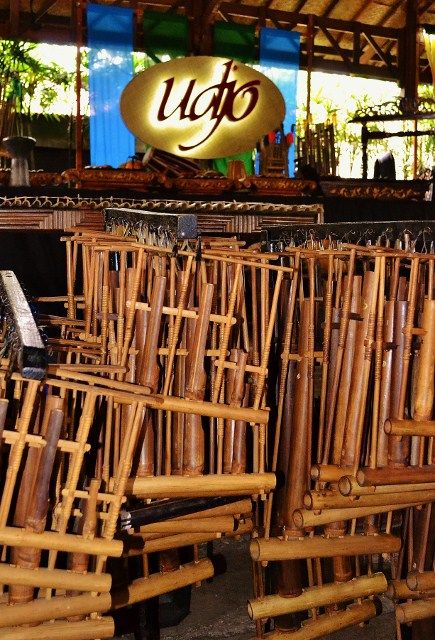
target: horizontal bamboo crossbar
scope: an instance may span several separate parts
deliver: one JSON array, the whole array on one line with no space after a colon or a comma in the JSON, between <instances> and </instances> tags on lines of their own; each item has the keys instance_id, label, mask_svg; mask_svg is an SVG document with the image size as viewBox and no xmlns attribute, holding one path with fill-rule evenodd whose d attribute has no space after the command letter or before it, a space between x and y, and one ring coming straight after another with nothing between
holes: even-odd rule
<instances>
[{"instance_id":1,"label":"horizontal bamboo crossbar","mask_svg":"<svg viewBox=\"0 0 435 640\"><path fill-rule=\"evenodd\" d=\"M253 561L268 561L341 556L361 555L379 553L391 553L399 551L401 546L401 539L390 534L376 534L374 535L346 535L342 537L330 537L317 536L286 540L275 538L264 539L259 537L250 542L250 553Z\"/></svg>"},{"instance_id":2,"label":"horizontal bamboo crossbar","mask_svg":"<svg viewBox=\"0 0 435 640\"><path fill-rule=\"evenodd\" d=\"M307 588L299 596L288 598L277 595L271 595L248 601L248 613L251 619L255 620L263 618L272 617L293 613L331 604L379 594L387 591L387 581L383 573L377 573L371 576L362 576L343 583L333 583Z\"/></svg>"},{"instance_id":3,"label":"horizontal bamboo crossbar","mask_svg":"<svg viewBox=\"0 0 435 640\"><path fill-rule=\"evenodd\" d=\"M424 572L412 572L407 575L406 579L406 583L410 590L424 591L428 591L435 590L435 571L428 571Z\"/></svg>"},{"instance_id":4,"label":"horizontal bamboo crossbar","mask_svg":"<svg viewBox=\"0 0 435 640\"><path fill-rule=\"evenodd\" d=\"M112 638L115 630L113 618L109 617L105 617L100 619L95 619L76 622L60 622L48 623L34 627L14 628L7 628L2 630L1 635L2 640L58 640L62 638L68 638L68 640L93 640L96 638Z\"/></svg>"},{"instance_id":5,"label":"horizontal bamboo crossbar","mask_svg":"<svg viewBox=\"0 0 435 640\"><path fill-rule=\"evenodd\" d=\"M334 632L369 620L377 615L377 606L373 601L369 600L358 604L350 605L345 611L333 612L333 614L324 614L307 623L297 630L288 632L278 631L274 631L263 636L264 639L271 640L312 640Z\"/></svg>"},{"instance_id":6,"label":"horizontal bamboo crossbar","mask_svg":"<svg viewBox=\"0 0 435 640\"><path fill-rule=\"evenodd\" d=\"M171 396L164 396L159 394L147 395L145 387L91 376L74 372L64 371L58 369L56 374L65 378L80 376L85 377L89 385L82 384L60 379L52 378L46 381L49 385L60 388L85 392L89 392L90 388L98 395L110 396L117 402L129 404L133 401L141 402L149 408L203 416L244 421L254 424L267 424L269 415L269 409L258 409L239 407L205 401L199 401ZM117 389L117 385L126 386L129 390ZM14 374L10 376L15 380L22 378ZM113 384L115 388L110 388Z\"/></svg>"},{"instance_id":7,"label":"horizontal bamboo crossbar","mask_svg":"<svg viewBox=\"0 0 435 640\"><path fill-rule=\"evenodd\" d=\"M32 447L42 448L45 447L46 443L45 439L41 436L34 434L26 434L25 439L25 443ZM58 449L66 453L74 453L78 448L78 442L61 439L59 440L57 445ZM15 444L19 439L20 435L18 432L9 430L3 430L2 437L6 444ZM85 452L89 451L91 447L88 443L85 446Z\"/></svg>"},{"instance_id":8,"label":"horizontal bamboo crossbar","mask_svg":"<svg viewBox=\"0 0 435 640\"><path fill-rule=\"evenodd\" d=\"M384 431L389 435L399 435L397 436L408 435L412 436L414 435L432 437L430 436L435 436L435 421L425 420L427 421L405 420L387 420L384 425Z\"/></svg>"},{"instance_id":9,"label":"horizontal bamboo crossbar","mask_svg":"<svg viewBox=\"0 0 435 640\"><path fill-rule=\"evenodd\" d=\"M212 562L208 559L204 559L197 562L193 562L182 566L178 570L162 573L152 574L144 578L140 578L134 581L124 589L115 590L112 594L112 608L116 609L152 598L176 589L205 580L213 576L214 570Z\"/></svg>"},{"instance_id":10,"label":"horizontal bamboo crossbar","mask_svg":"<svg viewBox=\"0 0 435 640\"><path fill-rule=\"evenodd\" d=\"M276 476L272 473L253 473L236 475L212 474L200 476L162 476L145 478L139 477L130 478L126 485L126 494L144 498L197 497L236 495L251 495L264 492L269 492L276 487Z\"/></svg>"},{"instance_id":11,"label":"horizontal bamboo crossbar","mask_svg":"<svg viewBox=\"0 0 435 640\"><path fill-rule=\"evenodd\" d=\"M236 524L234 517L230 515L226 516L220 516L204 518L180 519L175 519L144 525L140 528L141 533L187 533L214 532L229 533L235 530Z\"/></svg>"},{"instance_id":12,"label":"horizontal bamboo crossbar","mask_svg":"<svg viewBox=\"0 0 435 640\"><path fill-rule=\"evenodd\" d=\"M372 469L368 468L357 470L356 479L361 486L374 485L401 484L435 482L435 465L426 465L419 467L407 467L394 469L390 467Z\"/></svg>"},{"instance_id":13,"label":"horizontal bamboo crossbar","mask_svg":"<svg viewBox=\"0 0 435 640\"><path fill-rule=\"evenodd\" d=\"M48 600L43 598L38 599L25 604L3 605L0 606L0 628L4 627L28 624L33 624L58 619L64 619L69 617L88 614L108 611L111 607L111 596L108 592L97 596L92 596L89 594L68 597L62 596L52 598Z\"/></svg>"},{"instance_id":14,"label":"horizontal bamboo crossbar","mask_svg":"<svg viewBox=\"0 0 435 640\"><path fill-rule=\"evenodd\" d=\"M435 482L404 485L403 484L391 485L377 485L363 486L359 485L355 478L351 476L343 476L338 483L338 488L341 494L347 496L363 496L377 494L375 495L385 494L387 499L389 494L400 493L408 493L425 490L434 491L435 489Z\"/></svg>"},{"instance_id":15,"label":"horizontal bamboo crossbar","mask_svg":"<svg viewBox=\"0 0 435 640\"><path fill-rule=\"evenodd\" d=\"M33 569L29 569L7 564L0 564L0 584L19 585L43 588L66 589L89 592L94 591L100 593L104 593L110 591L112 578L110 574L81 574L66 570L58 569L47 569L43 568Z\"/></svg>"},{"instance_id":16,"label":"horizontal bamboo crossbar","mask_svg":"<svg viewBox=\"0 0 435 640\"><path fill-rule=\"evenodd\" d=\"M379 494L373 493L357 497L351 496L344 496L340 493L330 494L312 491L304 495L304 504L306 508L316 510L350 508L361 508L386 504L392 505L407 502L414 502L417 504L421 502L429 502L435 499L435 491L430 491L426 489L418 491L383 494Z\"/></svg>"},{"instance_id":17,"label":"horizontal bamboo crossbar","mask_svg":"<svg viewBox=\"0 0 435 640\"><path fill-rule=\"evenodd\" d=\"M424 600L418 600L397 605L396 610L396 619L401 624L412 622L418 620L426 619L435 616L435 598Z\"/></svg>"},{"instance_id":18,"label":"horizontal bamboo crossbar","mask_svg":"<svg viewBox=\"0 0 435 640\"><path fill-rule=\"evenodd\" d=\"M199 518L205 518L218 516L233 515L233 516L240 515L250 515L252 512L252 502L251 498L244 498L244 499L215 507L177 517L173 520L185 520Z\"/></svg>"},{"instance_id":19,"label":"horizontal bamboo crossbar","mask_svg":"<svg viewBox=\"0 0 435 640\"><path fill-rule=\"evenodd\" d=\"M186 533L170 535L164 535L157 537L159 534L133 534L129 542L127 554L128 556L142 555L146 553L151 553L209 542L220 538L222 534L220 532L210 533ZM247 519L236 528L233 532L226 534L226 538L246 534L251 532L253 527L253 520Z\"/></svg>"},{"instance_id":20,"label":"horizontal bamboo crossbar","mask_svg":"<svg viewBox=\"0 0 435 640\"><path fill-rule=\"evenodd\" d=\"M326 465L316 464L311 467L311 478L320 482L338 482L342 476L346 475L346 468L335 465Z\"/></svg>"},{"instance_id":21,"label":"horizontal bamboo crossbar","mask_svg":"<svg viewBox=\"0 0 435 640\"><path fill-rule=\"evenodd\" d=\"M398 580L391 580L388 586L387 593L388 597L398 600L405 599L418 599L422 598L423 594L422 592L409 589L405 579L401 580L397 579ZM434 595L432 592L426 592L426 594Z\"/></svg>"},{"instance_id":22,"label":"horizontal bamboo crossbar","mask_svg":"<svg viewBox=\"0 0 435 640\"><path fill-rule=\"evenodd\" d=\"M123 550L123 543L118 540L106 540L102 538L87 539L78 535L70 534L63 534L49 531L41 533L35 533L22 528L8 527L0 528L0 544L12 547L28 547L58 551L85 553L92 555L99 555L113 557L121 557Z\"/></svg>"},{"instance_id":23,"label":"horizontal bamboo crossbar","mask_svg":"<svg viewBox=\"0 0 435 640\"><path fill-rule=\"evenodd\" d=\"M431 502L431 499L425 499L418 503L412 502L393 504L386 504L382 506L353 507L349 508L333 509L326 509L319 513L309 510L303 509L295 510L293 513L294 524L299 528L314 526L318 526L345 520L351 520L357 518L403 509L427 502Z\"/></svg>"}]
</instances>

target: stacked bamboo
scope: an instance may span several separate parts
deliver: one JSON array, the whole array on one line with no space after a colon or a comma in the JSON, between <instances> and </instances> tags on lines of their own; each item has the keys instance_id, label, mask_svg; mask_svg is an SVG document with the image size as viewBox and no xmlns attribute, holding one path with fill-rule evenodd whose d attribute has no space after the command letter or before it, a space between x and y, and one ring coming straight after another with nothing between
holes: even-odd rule
<instances>
[{"instance_id":1,"label":"stacked bamboo","mask_svg":"<svg viewBox=\"0 0 435 640\"><path fill-rule=\"evenodd\" d=\"M114 635L113 619L105 613L208 578L214 573L211 559L200 556L200 545L227 536L250 534L256 524L253 503L262 503L275 485L275 475L267 472L267 428L269 416L266 400L270 348L274 337L280 295L293 277L293 268L272 264L277 256L242 250L238 241L221 242L206 239L192 250L145 245L128 238L83 231L65 239L68 269L65 299L66 315L43 317L51 362L44 383L13 374L4 395L11 395L2 436L2 499L0 511L0 543L4 546L0 574L3 586L0 620L7 638L33 637L100 638ZM143 524L128 526L128 516L138 507L151 509L151 517ZM173 518L169 511L169 503L176 501L181 512ZM210 498L210 505L196 506L198 498ZM168 506L168 515L156 518L155 513ZM140 574L131 559L141 557Z\"/></svg>"},{"instance_id":2,"label":"stacked bamboo","mask_svg":"<svg viewBox=\"0 0 435 640\"><path fill-rule=\"evenodd\" d=\"M374 617L380 608L376 596L388 590L396 602L397 633L400 638L402 623L433 616L433 518L431 506L434 499L433 410L435 339L434 255L384 247L341 246L334 249L329 242L288 249L289 263L299 265L292 284L297 292L294 308L282 324L283 348L279 378L271 470L284 479L277 491L267 498L264 532L251 542L251 556L258 567L267 565L266 577L249 605L249 614L257 623L257 637L280 638L315 638Z\"/></svg>"},{"instance_id":3,"label":"stacked bamboo","mask_svg":"<svg viewBox=\"0 0 435 640\"><path fill-rule=\"evenodd\" d=\"M1 485L0 526L2 600L0 604L0 624L5 638L104 638L114 634L112 611L212 577L214 564L203 554L204 544L225 536L250 535L255 597L249 602L249 614L256 622L257 638L317 638L344 627L365 622L380 613L378 595L388 592L396 603L398 635L400 624L433 615L432 503L435 490L433 447L434 305L434 255L386 247L307 245L273 253L261 253L259 244L248 248L236 238L208 238L175 244L173 235L146 234L146 244L130 237L77 230L64 239L67 257L66 296L51 301L65 303L65 315L43 317L51 359L44 382L3 375L0 402Z\"/></svg>"}]
</instances>

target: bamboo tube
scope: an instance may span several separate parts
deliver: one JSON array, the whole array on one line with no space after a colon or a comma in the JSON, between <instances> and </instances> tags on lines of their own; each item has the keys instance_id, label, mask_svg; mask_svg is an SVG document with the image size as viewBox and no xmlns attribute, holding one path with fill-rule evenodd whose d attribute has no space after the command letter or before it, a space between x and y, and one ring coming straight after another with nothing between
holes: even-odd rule
<instances>
[{"instance_id":1,"label":"bamboo tube","mask_svg":"<svg viewBox=\"0 0 435 640\"><path fill-rule=\"evenodd\" d=\"M111 574L77 574L70 571L59 569L48 569L42 568L32 569L22 568L7 564L0 564L0 583L12 585L21 585L35 587L62 589L72 589L80 591L94 591L103 593L109 591L111 586Z\"/></svg>"},{"instance_id":2,"label":"bamboo tube","mask_svg":"<svg viewBox=\"0 0 435 640\"><path fill-rule=\"evenodd\" d=\"M434 617L435 615L435 598L431 598L426 600L419 600L412 602L400 604L396 606L396 619L401 624L410 623L416 620L421 620Z\"/></svg>"},{"instance_id":3,"label":"bamboo tube","mask_svg":"<svg viewBox=\"0 0 435 640\"><path fill-rule=\"evenodd\" d=\"M435 490L435 482L430 483L410 484L385 485L369 486L361 486L357 483L356 479L350 476L343 476L340 480L338 486L340 493L345 496L361 496L373 494L385 494L404 493L427 490L431 491ZM387 496L385 500L389 500Z\"/></svg>"},{"instance_id":4,"label":"bamboo tube","mask_svg":"<svg viewBox=\"0 0 435 640\"><path fill-rule=\"evenodd\" d=\"M428 593L432 596L432 592L427 592L426 593L414 590L409 589L406 583L406 580L401 580L398 579L394 580L390 580L386 595L391 598L396 600L407 599L405 600L415 599L419 599L423 597L428 595Z\"/></svg>"},{"instance_id":5,"label":"bamboo tube","mask_svg":"<svg viewBox=\"0 0 435 640\"><path fill-rule=\"evenodd\" d=\"M206 382L206 375L204 367L204 354L207 340L214 289L214 284L205 284L202 289L201 296L191 349L189 349L188 364L188 369L185 394L186 398L200 401L204 398ZM203 473L204 467L205 448L204 431L202 424L201 416L194 414L188 414L185 419L183 449L183 474L190 476L197 476Z\"/></svg>"},{"instance_id":6,"label":"bamboo tube","mask_svg":"<svg viewBox=\"0 0 435 640\"><path fill-rule=\"evenodd\" d=\"M405 401L402 388L405 383L403 377L408 375L408 365L405 366L406 359L409 358L409 354L405 354L407 339L404 332L406 331L410 321L409 315L412 315L412 309L406 301L397 300L395 304L394 314L393 343L394 348L392 358L392 363L390 397L390 409L388 418L404 418L404 408L402 408L400 403ZM410 439L400 437L392 436L388 438L388 467L403 467L409 463ZM407 347L410 351L410 340Z\"/></svg>"},{"instance_id":7,"label":"bamboo tube","mask_svg":"<svg viewBox=\"0 0 435 640\"><path fill-rule=\"evenodd\" d=\"M406 583L410 590L425 591L435 590L435 571L427 571L425 572L412 572L407 575L406 579Z\"/></svg>"},{"instance_id":8,"label":"bamboo tube","mask_svg":"<svg viewBox=\"0 0 435 640\"><path fill-rule=\"evenodd\" d=\"M435 300L430 300L426 299L424 302L422 318L422 326L425 332L423 335L420 351L415 394L413 418L418 421L427 421L431 418L434 399L434 382L435 360ZM433 428L435 434L435 421Z\"/></svg>"},{"instance_id":9,"label":"bamboo tube","mask_svg":"<svg viewBox=\"0 0 435 640\"><path fill-rule=\"evenodd\" d=\"M235 520L233 516L215 516L217 517L201 518L199 517L185 520L175 519L144 525L140 529L141 533L187 533L214 532L229 533L235 530L236 526Z\"/></svg>"},{"instance_id":10,"label":"bamboo tube","mask_svg":"<svg viewBox=\"0 0 435 640\"><path fill-rule=\"evenodd\" d=\"M376 616L378 613L376 604L371 599L360 603L351 605L345 610L339 612L335 611L331 614L323 614L316 619L305 624L299 629L288 632L276 631L263 635L264 640L312 640L345 628L362 623Z\"/></svg>"},{"instance_id":11,"label":"bamboo tube","mask_svg":"<svg viewBox=\"0 0 435 640\"><path fill-rule=\"evenodd\" d=\"M63 411L55 409L51 411L47 426L46 444L41 453L36 471L35 484L27 507L27 511L24 523L26 531L38 534L44 532L49 504L49 486L54 464L57 444L64 417ZM35 569L39 566L41 557L41 550L34 547L14 548L12 556L13 564L28 569ZM22 585L10 585L9 603L13 604L27 602L33 600L33 588Z\"/></svg>"},{"instance_id":12,"label":"bamboo tube","mask_svg":"<svg viewBox=\"0 0 435 640\"><path fill-rule=\"evenodd\" d=\"M419 467L411 467L392 469L394 468L382 468L372 469L366 468L358 470L355 477L360 486L370 486L400 484L409 484L407 483L417 484L429 482L435 482L435 464L433 465L427 465Z\"/></svg>"},{"instance_id":13,"label":"bamboo tube","mask_svg":"<svg viewBox=\"0 0 435 640\"><path fill-rule=\"evenodd\" d=\"M373 535L348 535L331 538L320 536L313 536L287 540L275 538L265 539L257 538L250 542L250 553L253 560L258 562L322 557L347 556L381 553L394 553L400 550L401 544L401 539L390 534L377 534Z\"/></svg>"},{"instance_id":14,"label":"bamboo tube","mask_svg":"<svg viewBox=\"0 0 435 640\"><path fill-rule=\"evenodd\" d=\"M248 601L248 613L250 618L254 620L303 611L313 608L383 593L387 590L387 581L383 573L376 573L371 576L362 576L343 583L332 583L305 589L301 595L291 598L287 598L276 595L272 595Z\"/></svg>"},{"instance_id":15,"label":"bamboo tube","mask_svg":"<svg viewBox=\"0 0 435 640\"><path fill-rule=\"evenodd\" d=\"M430 491L424 489L420 491L380 494L373 493L356 497L348 495L344 496L340 494L330 495L320 492L313 491L304 495L304 504L307 509L317 511L325 509L333 509L338 510L342 508L361 508L373 506L381 506L387 503L390 505L404 503L422 504L424 502L430 502L435 499L435 491Z\"/></svg>"},{"instance_id":16,"label":"bamboo tube","mask_svg":"<svg viewBox=\"0 0 435 640\"><path fill-rule=\"evenodd\" d=\"M250 498L246 498L238 501L232 502L228 504L210 508L202 511L200 511L179 517L180 520L192 519L200 517L201 518L230 515L244 515L251 514L252 510L252 502Z\"/></svg>"},{"instance_id":17,"label":"bamboo tube","mask_svg":"<svg viewBox=\"0 0 435 640\"><path fill-rule=\"evenodd\" d=\"M113 638L115 628L113 618L109 617L76 622L57 622L44 624L31 628L27 627L23 628L11 628L3 629L1 633L2 640L59 640L59 638L68 638L68 640L93 640L96 638Z\"/></svg>"},{"instance_id":18,"label":"bamboo tube","mask_svg":"<svg viewBox=\"0 0 435 640\"><path fill-rule=\"evenodd\" d=\"M334 509L326 509L317 515L315 511L305 510L296 510L293 515L296 526L303 527L318 526L343 520L350 520L371 515L397 510L403 509L420 504L431 501L431 498L425 498L417 503L412 502L393 504L386 504L382 506L374 506Z\"/></svg>"},{"instance_id":19,"label":"bamboo tube","mask_svg":"<svg viewBox=\"0 0 435 640\"><path fill-rule=\"evenodd\" d=\"M159 534L151 534L153 539L143 539L141 534L132 534L131 547L128 551L128 556L141 555L145 553L151 553L209 542L221 538L221 532L213 533L194 533L178 534L156 538L153 536ZM253 527L252 520L248 519L243 523L239 524L236 530L231 533L226 535L226 537L236 536L251 532Z\"/></svg>"},{"instance_id":20,"label":"bamboo tube","mask_svg":"<svg viewBox=\"0 0 435 640\"><path fill-rule=\"evenodd\" d=\"M330 465L316 464L311 467L311 478L319 483L329 482L333 483L337 483L344 476L346 472L346 468L336 465Z\"/></svg>"},{"instance_id":21,"label":"bamboo tube","mask_svg":"<svg viewBox=\"0 0 435 640\"><path fill-rule=\"evenodd\" d=\"M257 409L227 406L203 400L198 401L175 397L164 396L160 394L146 395L144 388L137 385L112 381L108 379L76 372L64 371L59 368L57 375L70 379L78 377L90 385L72 383L65 380L51 379L46 383L56 387L71 389L85 392L89 391L89 385L96 387L96 391L107 396L111 395L120 402L131 403L133 399L142 402L151 408L184 413L194 413L210 417L236 419L244 420L249 423L258 424L268 424L269 409ZM12 379L16 379L14 374ZM118 390L117 382L120 386Z\"/></svg>"},{"instance_id":22,"label":"bamboo tube","mask_svg":"<svg viewBox=\"0 0 435 640\"><path fill-rule=\"evenodd\" d=\"M286 478L286 495L284 499L284 518L286 527L291 529L293 524L291 520L293 511L302 506L304 493L306 489L309 466L308 453L309 441L311 437L311 426L308 422L309 413L307 397L310 393L312 381L309 376L309 361L308 357L310 308L309 302L305 300L301 306L300 332L298 350L302 357L297 369L295 393L295 403L293 412L290 442L290 454Z\"/></svg>"},{"instance_id":23,"label":"bamboo tube","mask_svg":"<svg viewBox=\"0 0 435 640\"><path fill-rule=\"evenodd\" d=\"M90 555L103 555L111 557L121 557L123 549L123 543L119 540L107 540L100 538L89 540L77 535L67 533L63 534L52 531L47 531L40 533L33 533L22 528L8 527L2 527L0 530L0 544L12 547L31 547L35 548L69 552L86 553Z\"/></svg>"},{"instance_id":24,"label":"bamboo tube","mask_svg":"<svg viewBox=\"0 0 435 640\"><path fill-rule=\"evenodd\" d=\"M392 380L392 368L393 350L387 346L393 344L394 314L394 300L388 300L384 306L384 313L383 336L384 345L382 359L380 394L380 402L378 423L377 462L376 466L383 467L388 465L388 439L383 427L385 420L390 416L390 399Z\"/></svg>"},{"instance_id":25,"label":"bamboo tube","mask_svg":"<svg viewBox=\"0 0 435 640\"><path fill-rule=\"evenodd\" d=\"M0 605L0 628L11 626L40 623L51 620L65 618L78 615L88 615L92 613L100 613L108 611L111 607L112 599L110 593L106 593L94 597L87 593L87 594L70 597L59 596L48 600L42 598L29 603L11 606L9 605Z\"/></svg>"},{"instance_id":26,"label":"bamboo tube","mask_svg":"<svg viewBox=\"0 0 435 640\"><path fill-rule=\"evenodd\" d=\"M166 278L158 276L154 279L150 307L149 317L147 320L146 334L144 348L141 359L141 368L139 373L138 382L150 393L157 392L159 376L158 355L157 353L164 299L166 288Z\"/></svg>"},{"instance_id":27,"label":"bamboo tube","mask_svg":"<svg viewBox=\"0 0 435 640\"><path fill-rule=\"evenodd\" d=\"M112 592L112 609L117 609L134 604L183 587L211 578L214 574L214 568L212 562L208 559L204 559L197 562L193 562L182 566L178 569L168 572L152 574L147 577L135 580L125 588L121 588Z\"/></svg>"},{"instance_id":28,"label":"bamboo tube","mask_svg":"<svg viewBox=\"0 0 435 640\"><path fill-rule=\"evenodd\" d=\"M126 485L126 494L149 498L178 497L205 497L211 495L250 495L273 490L277 484L275 474L269 473L261 474L246 474L235 476L229 475L211 474L199 477L179 476L162 476L150 478L130 478Z\"/></svg>"},{"instance_id":29,"label":"bamboo tube","mask_svg":"<svg viewBox=\"0 0 435 640\"><path fill-rule=\"evenodd\" d=\"M419 421L415 420L387 420L384 425L385 434L401 436L403 435L416 436L423 436L430 437L435 436L435 420L427 420Z\"/></svg>"}]
</instances>

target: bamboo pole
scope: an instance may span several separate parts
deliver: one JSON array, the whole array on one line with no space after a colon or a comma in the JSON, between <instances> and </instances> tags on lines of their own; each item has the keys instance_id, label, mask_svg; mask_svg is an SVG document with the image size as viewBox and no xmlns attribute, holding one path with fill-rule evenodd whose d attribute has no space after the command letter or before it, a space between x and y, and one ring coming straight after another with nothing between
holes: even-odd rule
<instances>
[{"instance_id":1,"label":"bamboo pole","mask_svg":"<svg viewBox=\"0 0 435 640\"><path fill-rule=\"evenodd\" d=\"M434 617L435 615L435 598L431 598L426 600L418 600L397 605L396 610L396 618L399 623L403 624Z\"/></svg>"},{"instance_id":2,"label":"bamboo pole","mask_svg":"<svg viewBox=\"0 0 435 640\"><path fill-rule=\"evenodd\" d=\"M187 533L214 532L229 533L235 530L236 526L235 520L233 516L214 516L216 517L200 518L200 517L182 520L180 519L173 519L141 526L140 533L170 533L174 534L181 533Z\"/></svg>"},{"instance_id":3,"label":"bamboo pole","mask_svg":"<svg viewBox=\"0 0 435 640\"><path fill-rule=\"evenodd\" d=\"M263 635L264 640L312 640L348 627L362 623L374 617L378 614L377 605L371 600L365 601L359 603L350 605L346 610L324 614L302 626L301 628L291 632L276 631L269 633Z\"/></svg>"},{"instance_id":4,"label":"bamboo pole","mask_svg":"<svg viewBox=\"0 0 435 640\"><path fill-rule=\"evenodd\" d=\"M11 626L34 624L56 619L61 619L78 615L88 615L92 613L100 613L108 611L111 607L112 599L109 592L96 596L92 597L89 593L72 597L59 596L55 597L50 600L40 599L25 604L5 605L0 605L0 628Z\"/></svg>"},{"instance_id":5,"label":"bamboo pole","mask_svg":"<svg viewBox=\"0 0 435 640\"><path fill-rule=\"evenodd\" d=\"M380 494L373 493L355 497L350 495L344 496L338 493L330 495L324 492L318 491L319 492L312 491L305 494L304 499L304 506L308 509L318 511L325 509L334 509L361 508L373 506L381 506L388 503L389 505L412 502L419 505L425 502L430 502L435 499L435 491L430 491L424 489L420 491Z\"/></svg>"},{"instance_id":6,"label":"bamboo pole","mask_svg":"<svg viewBox=\"0 0 435 640\"><path fill-rule=\"evenodd\" d=\"M432 592L426 592L426 593L414 590L409 589L405 579L396 579L390 581L387 592L388 597L397 600L404 600L419 599L429 594L432 595Z\"/></svg>"},{"instance_id":7,"label":"bamboo pole","mask_svg":"<svg viewBox=\"0 0 435 640\"><path fill-rule=\"evenodd\" d=\"M427 571L425 572L412 572L407 575L406 579L406 583L410 590L424 591L428 591L435 590L435 571Z\"/></svg>"},{"instance_id":8,"label":"bamboo pole","mask_svg":"<svg viewBox=\"0 0 435 640\"><path fill-rule=\"evenodd\" d=\"M366 468L358 470L355 477L360 486L372 486L394 484L417 484L429 482L435 482L435 464L431 465L426 465L418 467L392 468L382 468L372 469Z\"/></svg>"},{"instance_id":9,"label":"bamboo pole","mask_svg":"<svg viewBox=\"0 0 435 640\"><path fill-rule=\"evenodd\" d=\"M338 487L341 494L345 496L362 496L374 494L384 494L387 501L388 499L388 494L403 493L407 493L426 490L431 491L435 491L435 482L430 483L410 484L381 485L371 486L360 486L354 478L350 476L343 476L338 483Z\"/></svg>"},{"instance_id":10,"label":"bamboo pole","mask_svg":"<svg viewBox=\"0 0 435 640\"><path fill-rule=\"evenodd\" d=\"M131 556L157 552L209 542L221 538L221 532L213 533L196 533L176 534L168 536L154 537L156 534L152 534L152 538L146 539L145 534L133 534L129 542L130 546L126 555ZM225 536L228 537L237 536L252 532L253 524L251 519L247 519L242 523L240 523L236 530Z\"/></svg>"},{"instance_id":11,"label":"bamboo pole","mask_svg":"<svg viewBox=\"0 0 435 640\"><path fill-rule=\"evenodd\" d=\"M23 568L8 564L0 564L0 583L12 585L19 585L44 588L65 589L73 589L79 591L95 591L101 593L106 592L110 590L112 578L110 574L80 574L65 570L59 569L46 569L44 568L32 569Z\"/></svg>"},{"instance_id":12,"label":"bamboo pole","mask_svg":"<svg viewBox=\"0 0 435 640\"><path fill-rule=\"evenodd\" d=\"M411 506L416 506L427 502L431 502L431 498L425 498L417 503L410 501L406 503L388 504L387 500L385 505L379 506L356 507L336 509L326 509L318 514L316 512L308 510L296 510L293 515L296 526L302 527L317 526L344 520L350 520L358 518L407 508Z\"/></svg>"},{"instance_id":13,"label":"bamboo pole","mask_svg":"<svg viewBox=\"0 0 435 640\"><path fill-rule=\"evenodd\" d=\"M204 559L197 562L193 562L182 566L174 571L152 574L147 577L136 579L126 587L115 590L112 594L112 609L117 609L137 603L186 586L192 584L211 578L214 574L214 568L212 562L208 559Z\"/></svg>"},{"instance_id":14,"label":"bamboo pole","mask_svg":"<svg viewBox=\"0 0 435 640\"><path fill-rule=\"evenodd\" d=\"M149 498L180 497L204 497L212 495L250 495L273 490L277 484L275 474L269 473L262 474L251 474L229 475L211 474L197 477L183 476L163 476L148 478L130 478L126 485L126 494Z\"/></svg>"},{"instance_id":15,"label":"bamboo pole","mask_svg":"<svg viewBox=\"0 0 435 640\"><path fill-rule=\"evenodd\" d=\"M362 576L343 583L334 583L311 587L304 590L301 595L290 598L283 597L279 595L272 595L248 601L248 613L250 618L254 620L303 611L313 608L370 596L382 593L387 590L387 581L383 573L376 573L371 576Z\"/></svg>"},{"instance_id":16,"label":"bamboo pole","mask_svg":"<svg viewBox=\"0 0 435 640\"><path fill-rule=\"evenodd\" d=\"M93 640L96 638L113 638L115 628L113 618L109 617L76 622L57 622L40 625L36 627L12 628L3 629L1 633L2 640L59 640L59 638L68 638L68 640Z\"/></svg>"},{"instance_id":17,"label":"bamboo pole","mask_svg":"<svg viewBox=\"0 0 435 640\"><path fill-rule=\"evenodd\" d=\"M391 420L386 421L384 424L384 429L386 434L391 435L404 436L402 435L415 436L421 436L430 437L435 436L435 420L424 420L420 421L416 420Z\"/></svg>"},{"instance_id":18,"label":"bamboo pole","mask_svg":"<svg viewBox=\"0 0 435 640\"><path fill-rule=\"evenodd\" d=\"M250 553L253 560L260 562L266 561L287 560L308 558L358 555L362 555L378 553L394 553L400 550L401 544L401 539L390 534L377 534L373 535L348 535L338 538L330 538L318 535L288 540L276 538L263 539L258 537L250 542Z\"/></svg>"}]
</instances>

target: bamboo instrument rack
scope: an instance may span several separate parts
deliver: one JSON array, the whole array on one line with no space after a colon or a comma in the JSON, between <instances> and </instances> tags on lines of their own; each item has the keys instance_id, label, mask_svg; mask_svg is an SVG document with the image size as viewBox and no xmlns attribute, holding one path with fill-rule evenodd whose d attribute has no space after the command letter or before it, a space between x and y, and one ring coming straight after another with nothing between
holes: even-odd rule
<instances>
[{"instance_id":1,"label":"bamboo instrument rack","mask_svg":"<svg viewBox=\"0 0 435 640\"><path fill-rule=\"evenodd\" d=\"M67 259L65 317L47 314L42 321L49 332L49 366L31 380L14 366L14 356L5 356L0 369L0 566L2 634L7 638L100 638L113 636L113 621L106 613L212 577L213 567L203 550L221 537L250 536L254 595L248 607L259 638L314 638L374 618L380 611L375 595L387 592L395 603L398 640L401 625L433 615L434 578L430 544L435 478L433 408L435 255L426 251L434 223L373 223L334 227L328 225L271 229L261 241L248 247L237 237L196 239L195 214L142 214L139 233L134 237L135 213L116 210L109 210L104 233L76 229L63 238ZM112 586L111 567L139 556L142 574L127 575L123 585ZM183 563L179 549L190 548L192 561ZM266 580L270 562L279 570Z\"/></svg>"}]
</instances>

